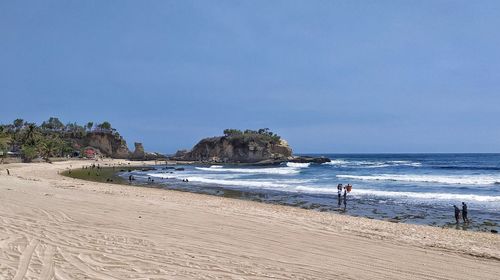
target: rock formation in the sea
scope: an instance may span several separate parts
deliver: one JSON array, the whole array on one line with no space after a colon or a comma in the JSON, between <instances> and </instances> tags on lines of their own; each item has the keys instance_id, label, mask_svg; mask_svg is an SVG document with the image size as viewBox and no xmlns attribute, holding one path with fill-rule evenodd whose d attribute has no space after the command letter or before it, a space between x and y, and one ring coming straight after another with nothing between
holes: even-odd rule
<instances>
[{"instance_id":1,"label":"rock formation in the sea","mask_svg":"<svg viewBox=\"0 0 500 280\"><path fill-rule=\"evenodd\" d=\"M288 146L287 142L268 130L251 131L249 130L242 132L238 130L226 130L224 136L208 138L203 139L189 151L179 151L173 158L180 160L195 161L217 163L260 163L265 162L270 164L285 161L292 158L292 149Z\"/></svg>"},{"instance_id":2,"label":"rock formation in the sea","mask_svg":"<svg viewBox=\"0 0 500 280\"><path fill-rule=\"evenodd\" d=\"M328 158L324 157L320 157L302 156L295 156L288 162L301 163L313 163L320 164L330 162L332 161Z\"/></svg>"},{"instance_id":3,"label":"rock formation in the sea","mask_svg":"<svg viewBox=\"0 0 500 280\"><path fill-rule=\"evenodd\" d=\"M134 159L144 159L145 157L145 153L144 148L142 144L142 143L135 142L134 144L135 148L134 152L131 154L131 158Z\"/></svg>"}]
</instances>

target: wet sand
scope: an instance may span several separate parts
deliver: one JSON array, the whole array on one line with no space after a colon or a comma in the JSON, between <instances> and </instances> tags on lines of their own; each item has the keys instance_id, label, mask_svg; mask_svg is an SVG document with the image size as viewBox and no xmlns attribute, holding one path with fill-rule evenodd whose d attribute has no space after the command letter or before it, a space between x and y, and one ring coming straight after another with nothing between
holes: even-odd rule
<instances>
[{"instance_id":1,"label":"wet sand","mask_svg":"<svg viewBox=\"0 0 500 280\"><path fill-rule=\"evenodd\" d=\"M67 161L69 162L0 165L0 279L261 279L497 279L500 272L500 235L387 222L228 198L183 192L86 181L64 177L58 174L70 167L75 168L93 163L89 161ZM108 160L99 164L118 164L126 161ZM5 168L10 168L11 176L6 175Z\"/></svg>"}]
</instances>

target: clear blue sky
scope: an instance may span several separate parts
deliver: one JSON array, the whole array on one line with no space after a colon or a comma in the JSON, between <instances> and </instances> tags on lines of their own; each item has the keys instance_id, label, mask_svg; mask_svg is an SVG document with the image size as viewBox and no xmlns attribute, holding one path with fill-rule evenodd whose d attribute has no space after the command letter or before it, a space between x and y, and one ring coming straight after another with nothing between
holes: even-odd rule
<instances>
[{"instance_id":1,"label":"clear blue sky","mask_svg":"<svg viewBox=\"0 0 500 280\"><path fill-rule=\"evenodd\" d=\"M135 141L144 142L147 150L167 152L190 147L203 137L218 135L225 128L270 128L288 140L296 152L500 152L500 1L257 1L5 1L0 1L0 122L5 123L19 117L38 122L55 115L66 122L109 121L123 134L131 145Z\"/></svg>"}]
</instances>

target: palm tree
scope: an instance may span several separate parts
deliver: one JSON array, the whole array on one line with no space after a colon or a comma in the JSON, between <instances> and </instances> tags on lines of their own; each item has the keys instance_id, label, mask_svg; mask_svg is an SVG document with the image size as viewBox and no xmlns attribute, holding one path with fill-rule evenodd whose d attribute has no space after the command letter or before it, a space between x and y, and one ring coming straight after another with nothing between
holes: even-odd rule
<instances>
[{"instance_id":1,"label":"palm tree","mask_svg":"<svg viewBox=\"0 0 500 280\"><path fill-rule=\"evenodd\" d=\"M37 144L37 149L40 155L44 160L49 161L49 158L52 157L60 156L63 148L64 143L63 142L59 137L48 137L39 142L38 146Z\"/></svg>"},{"instance_id":2,"label":"palm tree","mask_svg":"<svg viewBox=\"0 0 500 280\"><path fill-rule=\"evenodd\" d=\"M39 134L38 127L33 123L28 123L24 132L23 139L23 144L31 145L35 145L38 142L40 133Z\"/></svg>"}]
</instances>

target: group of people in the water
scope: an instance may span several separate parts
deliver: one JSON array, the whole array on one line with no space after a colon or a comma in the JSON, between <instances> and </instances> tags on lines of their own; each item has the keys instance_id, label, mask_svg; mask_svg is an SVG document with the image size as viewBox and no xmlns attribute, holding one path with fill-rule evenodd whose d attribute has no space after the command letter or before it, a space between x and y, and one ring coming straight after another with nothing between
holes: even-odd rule
<instances>
[{"instance_id":1,"label":"group of people in the water","mask_svg":"<svg viewBox=\"0 0 500 280\"><path fill-rule=\"evenodd\" d=\"M341 208L343 203L343 210L345 211L347 207L347 203L348 195L352 190L352 185L350 184L345 185L341 184L337 184L338 203L338 207ZM453 204L455 214L455 218L457 225L460 221L460 218L462 218L464 223L469 223L468 214L468 210L466 202L462 202L462 209ZM129 175L128 181L131 182L135 180L135 178L133 175ZM93 165L88 168L95 168L99 169L100 168L99 164L98 166ZM154 178L148 177L148 182L154 182ZM182 182L189 182L189 179L182 179Z\"/></svg>"},{"instance_id":2,"label":"group of people in the water","mask_svg":"<svg viewBox=\"0 0 500 280\"><path fill-rule=\"evenodd\" d=\"M352 185L348 184L345 186L342 185L344 184L338 184L337 188L338 194L338 207L340 208L342 204L342 200L344 205L344 210L346 209L347 205L347 193L351 192L352 188Z\"/></svg>"},{"instance_id":3,"label":"group of people in the water","mask_svg":"<svg viewBox=\"0 0 500 280\"><path fill-rule=\"evenodd\" d=\"M338 207L340 208L343 202L343 209L346 210L347 206L347 195L352 189L352 185L348 184L344 186L343 184L338 184L337 186L338 200ZM464 223L469 223L468 214L468 207L466 203L462 201L462 209L461 209L455 205L453 205L455 213L455 218L457 225L460 221L460 218L462 218Z\"/></svg>"},{"instance_id":4,"label":"group of people in the water","mask_svg":"<svg viewBox=\"0 0 500 280\"><path fill-rule=\"evenodd\" d=\"M467 204L464 202L462 202L462 211L455 205L453 205L454 209L455 215L456 224L458 224L460 220L460 216L462 216L464 224L465 223L469 223L468 215L468 211Z\"/></svg>"}]
</instances>

